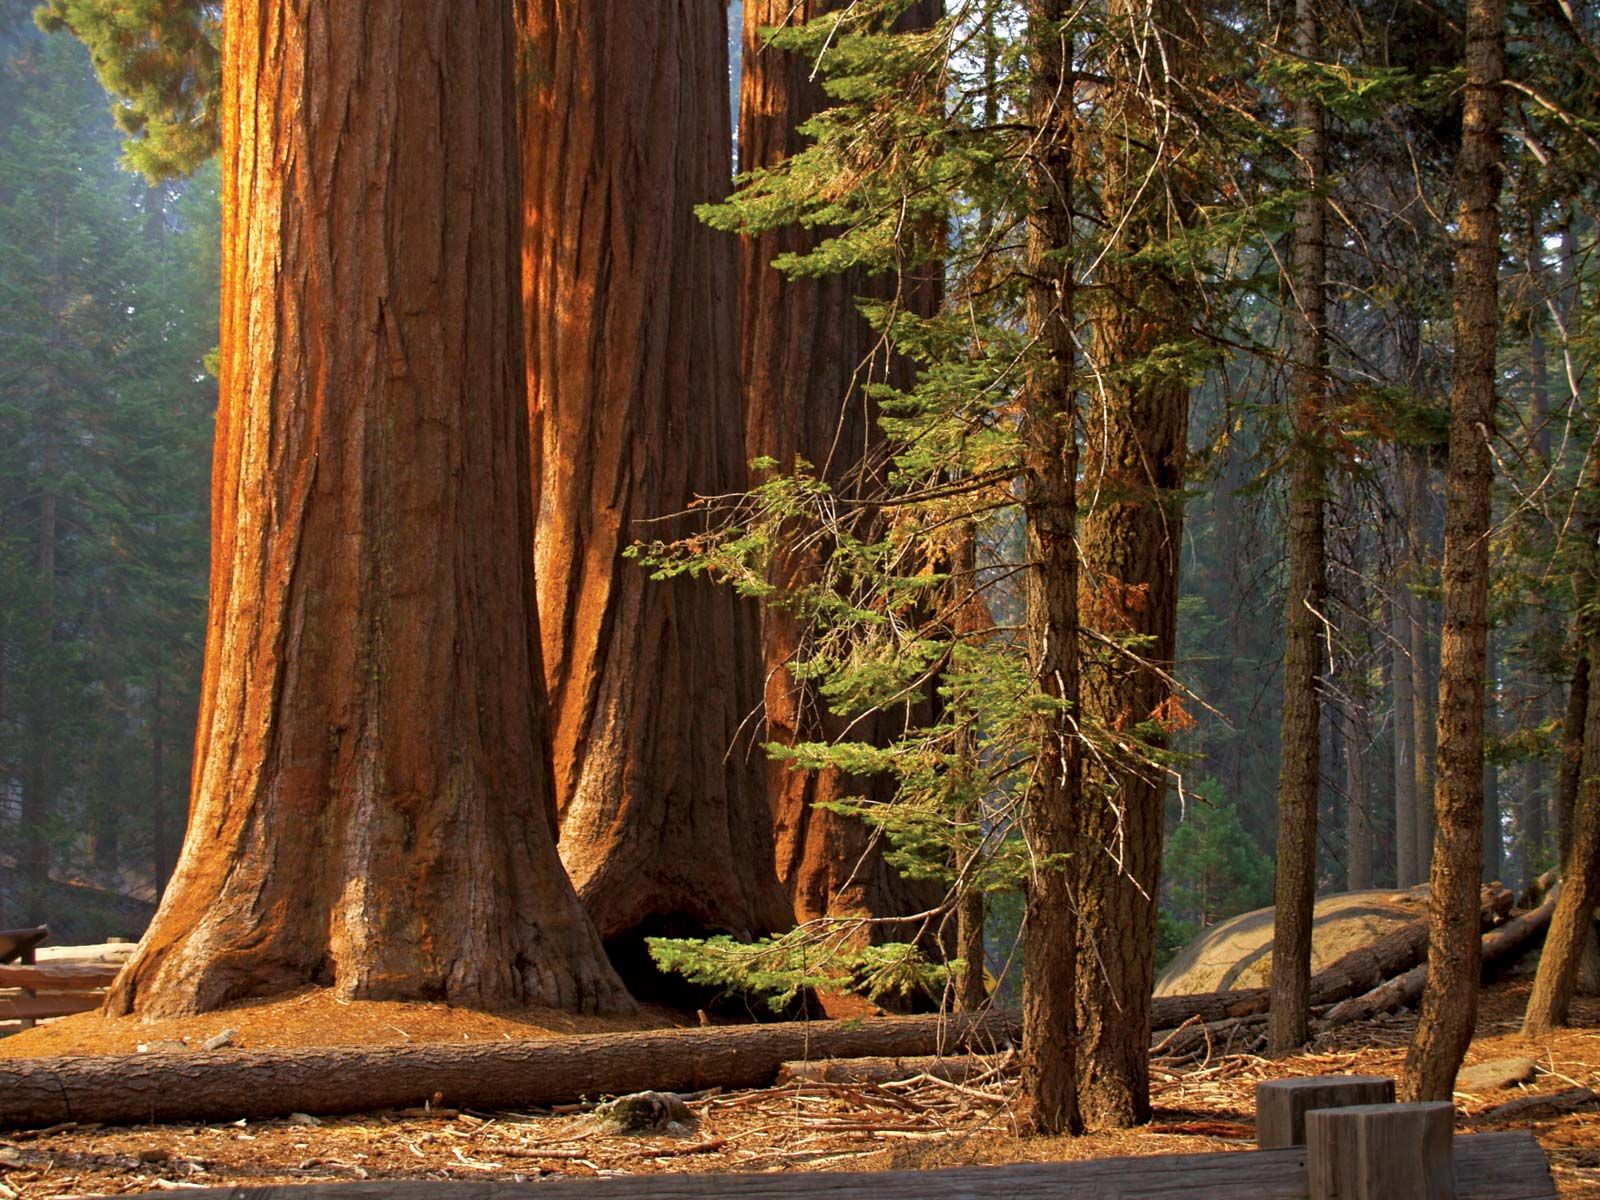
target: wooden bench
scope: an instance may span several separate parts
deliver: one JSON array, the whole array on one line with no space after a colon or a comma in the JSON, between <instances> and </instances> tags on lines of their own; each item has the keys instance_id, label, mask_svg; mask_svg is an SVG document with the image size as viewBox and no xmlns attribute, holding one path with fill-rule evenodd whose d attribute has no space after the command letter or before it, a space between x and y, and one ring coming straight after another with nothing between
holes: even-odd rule
<instances>
[{"instance_id":1,"label":"wooden bench","mask_svg":"<svg viewBox=\"0 0 1600 1200\"><path fill-rule=\"evenodd\" d=\"M1522 1131L1453 1137L1450 1105L1342 1104L1351 1095L1364 1095L1392 1080L1326 1078L1258 1091L1258 1118L1264 1105L1276 1113L1295 1109L1301 1119L1286 1125L1271 1115L1261 1126L1273 1138L1298 1125L1312 1143L1257 1150L933 1170L860 1173L662 1174L541 1182L378 1181L198 1189L187 1194L214 1200L428 1200L631 1200L644 1194L655 1200L929 1200L1259 1200L1555 1200L1556 1192L1546 1157L1532 1133ZM132 1200L155 1200L170 1193L151 1191Z\"/></svg>"}]
</instances>

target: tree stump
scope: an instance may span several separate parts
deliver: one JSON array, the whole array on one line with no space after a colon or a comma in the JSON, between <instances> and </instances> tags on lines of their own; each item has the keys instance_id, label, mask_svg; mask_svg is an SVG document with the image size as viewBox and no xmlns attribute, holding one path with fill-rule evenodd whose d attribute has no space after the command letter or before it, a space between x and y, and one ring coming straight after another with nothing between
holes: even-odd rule
<instances>
[{"instance_id":1,"label":"tree stump","mask_svg":"<svg viewBox=\"0 0 1600 1200\"><path fill-rule=\"evenodd\" d=\"M1395 1082L1386 1077L1340 1075L1281 1079L1258 1083L1255 1091L1257 1146L1262 1149L1275 1149L1303 1145L1306 1140L1305 1114L1314 1110L1365 1105L1393 1104L1395 1097Z\"/></svg>"},{"instance_id":2,"label":"tree stump","mask_svg":"<svg viewBox=\"0 0 1600 1200\"><path fill-rule=\"evenodd\" d=\"M1454 1106L1446 1101L1409 1104L1381 1104L1317 1110L1306 1115L1307 1155L1310 1200L1387 1200L1404 1196L1407 1200L1455 1200L1456 1192L1452 1154Z\"/></svg>"}]
</instances>

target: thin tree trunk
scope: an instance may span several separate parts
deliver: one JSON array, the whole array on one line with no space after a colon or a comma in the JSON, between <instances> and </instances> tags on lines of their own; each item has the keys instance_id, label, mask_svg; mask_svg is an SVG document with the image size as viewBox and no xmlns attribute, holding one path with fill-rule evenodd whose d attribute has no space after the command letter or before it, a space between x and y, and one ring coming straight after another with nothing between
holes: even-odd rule
<instances>
[{"instance_id":1,"label":"thin tree trunk","mask_svg":"<svg viewBox=\"0 0 1600 1200\"><path fill-rule=\"evenodd\" d=\"M1402 1089L1407 1100L1448 1100L1475 1022L1480 976L1478 898L1481 875L1487 607L1493 464L1490 449L1495 419L1495 372L1498 325L1499 202L1502 162L1501 130L1506 18L1505 0L1468 0L1464 128L1456 173L1459 202L1454 286L1454 355L1445 536L1436 797L1437 839L1431 872L1429 969L1417 1026L1407 1057Z\"/></svg>"},{"instance_id":2,"label":"thin tree trunk","mask_svg":"<svg viewBox=\"0 0 1600 1200\"><path fill-rule=\"evenodd\" d=\"M1031 60L1029 116L1035 132L1028 165L1030 192L1026 237L1026 325L1035 348L1024 390L1023 471L1028 573L1026 622L1030 670L1038 692L1053 703L1037 716L1036 756L1024 810L1023 833L1030 856L1024 923L1023 1059L1019 1124L1039 1134L1075 1133L1080 1127L1078 1067L1081 1061L1074 1010L1077 967L1077 912L1066 860L1080 849L1082 754L1076 728L1080 698L1074 353L1074 282L1070 262L1074 134L1066 0L1028 0L1026 36Z\"/></svg>"},{"instance_id":3,"label":"thin tree trunk","mask_svg":"<svg viewBox=\"0 0 1600 1200\"><path fill-rule=\"evenodd\" d=\"M1503 853L1499 777L1499 769L1487 752L1483 764L1483 859L1482 882L1489 883L1500 879L1503 866L1502 857ZM1485 717L1486 739L1498 735L1500 707L1498 701L1498 672L1494 663L1494 639L1491 632L1487 651L1488 673L1485 695Z\"/></svg>"},{"instance_id":4,"label":"thin tree trunk","mask_svg":"<svg viewBox=\"0 0 1600 1200\"><path fill-rule=\"evenodd\" d=\"M528 52L525 80L523 267L536 516L534 546L546 676L550 692L561 855L582 900L614 953L641 954L638 938L653 931L759 936L790 927L790 909L777 880L759 753L739 729L758 702L761 672L754 606L706 577L656 582L622 554L638 540L687 536L698 526L685 514L697 496L742 492L747 485L738 370L738 242L701 224L693 207L725 198L732 176L726 9L721 0L642 5L630 0L521 0L521 35Z\"/></svg>"},{"instance_id":5,"label":"thin tree trunk","mask_svg":"<svg viewBox=\"0 0 1600 1200\"><path fill-rule=\"evenodd\" d=\"M1367 740L1366 716L1358 704L1347 713L1346 768L1347 805L1346 811L1347 867L1347 891L1367 890L1375 886L1372 808L1373 800L1369 783L1369 772L1365 752Z\"/></svg>"},{"instance_id":6,"label":"thin tree trunk","mask_svg":"<svg viewBox=\"0 0 1600 1200\"><path fill-rule=\"evenodd\" d=\"M1578 981L1579 968L1594 939L1593 913L1600 904L1600 703L1592 697L1587 709L1584 732L1582 781L1576 815L1572 851L1563 874L1562 888L1526 1008L1523 1036L1539 1038L1568 1023L1571 1000ZM1600 637L1590 636L1591 653L1600 653Z\"/></svg>"},{"instance_id":7,"label":"thin tree trunk","mask_svg":"<svg viewBox=\"0 0 1600 1200\"><path fill-rule=\"evenodd\" d=\"M1574 832L1574 819L1579 798L1585 730L1590 697L1590 659L1586 646L1580 645L1570 681L1562 728L1561 753L1556 786L1556 804L1558 820L1558 864L1564 873L1569 863ZM1534 873L1535 861L1530 853L1528 862L1530 880Z\"/></svg>"},{"instance_id":8,"label":"thin tree trunk","mask_svg":"<svg viewBox=\"0 0 1600 1200\"><path fill-rule=\"evenodd\" d=\"M1409 888L1418 882L1415 838L1417 794L1413 757L1415 753L1413 691L1414 683L1410 650L1410 596L1404 575L1394 580L1389 607L1392 692L1393 747L1394 841L1396 860L1395 881L1397 888Z\"/></svg>"},{"instance_id":9,"label":"thin tree trunk","mask_svg":"<svg viewBox=\"0 0 1600 1200\"><path fill-rule=\"evenodd\" d=\"M108 1012L164 1018L321 983L351 998L434 999L479 1008L544 1004L591 1011L632 1008L556 857L546 718L528 554L532 529L516 264L518 195L514 27L510 7L487 0L382 0L310 7L241 0L229 6L223 70L224 212L220 397L213 482L211 600L189 834L153 925L107 999Z\"/></svg>"},{"instance_id":10,"label":"thin tree trunk","mask_svg":"<svg viewBox=\"0 0 1600 1200\"><path fill-rule=\"evenodd\" d=\"M1295 103L1294 123L1304 131L1299 143L1300 183L1307 193L1299 202L1295 225L1289 320L1292 360L1291 395L1293 438L1289 508L1289 557L1281 739L1271 1007L1268 1024L1268 1053L1281 1056L1302 1048L1307 1038L1320 783L1322 706L1320 672L1326 592L1325 529L1325 475L1322 452L1325 399L1325 206L1317 190L1322 184L1326 151L1322 106L1308 95ZM1316 0L1297 0L1295 54L1308 64L1320 58L1320 26Z\"/></svg>"},{"instance_id":11,"label":"thin tree trunk","mask_svg":"<svg viewBox=\"0 0 1600 1200\"><path fill-rule=\"evenodd\" d=\"M1409 598L1414 743L1413 768L1415 776L1415 829L1413 843L1417 882L1429 878L1434 839L1435 762L1437 750L1436 708L1437 676L1431 633L1433 604L1414 592ZM1408 456L1407 473L1409 500L1409 543L1412 560L1413 582L1420 583L1424 578L1428 539L1425 507L1428 501L1428 470L1418 454Z\"/></svg>"},{"instance_id":12,"label":"thin tree trunk","mask_svg":"<svg viewBox=\"0 0 1600 1200\"><path fill-rule=\"evenodd\" d=\"M956 984L956 1006L962 1011L977 1011L989 1002L985 973L985 894L970 879L974 859L981 850L982 822L981 796L974 794L979 767L977 727L979 716L964 688L953 689L952 702L957 729L953 748L952 782L962 795L954 814L959 831L953 865L960 890L956 898L956 956L965 964ZM954 624L957 637L970 636L984 615L973 610L981 607L974 591L977 575L976 531L971 521L961 522L953 556L954 594L951 601L959 612Z\"/></svg>"},{"instance_id":13,"label":"thin tree trunk","mask_svg":"<svg viewBox=\"0 0 1600 1200\"><path fill-rule=\"evenodd\" d=\"M37 653L32 672L25 725L27 758L21 799L18 861L22 920L42 924L51 918L48 895L51 863L50 823L55 814L56 763L55 750L58 686L54 653L56 612L55 603L58 540L57 451L54 444L47 441L42 458L35 568L39 600L36 616L38 630Z\"/></svg>"},{"instance_id":14,"label":"thin tree trunk","mask_svg":"<svg viewBox=\"0 0 1600 1200\"><path fill-rule=\"evenodd\" d=\"M1600 590L1600 556L1595 547L1600 534L1600 462L1592 445L1579 481L1578 497L1580 562L1573 581L1579 608L1575 640L1584 647L1569 695L1568 724L1563 733L1562 791L1570 787L1576 792L1568 820L1569 844L1561 862L1562 889L1526 1010L1524 1032L1528 1036L1542 1036L1567 1023L1571 1000L1586 958L1594 958L1594 911L1600 904L1600 694L1589 687L1587 664L1600 657L1600 619L1592 609ZM1569 762L1575 699L1581 692L1583 703L1581 747L1576 765Z\"/></svg>"},{"instance_id":15,"label":"thin tree trunk","mask_svg":"<svg viewBox=\"0 0 1600 1200\"><path fill-rule=\"evenodd\" d=\"M152 692L150 721L151 737L151 807L150 818L152 866L156 897L158 901L164 894L171 875L172 861L167 815L166 790L164 701L164 678L158 670Z\"/></svg>"},{"instance_id":16,"label":"thin tree trunk","mask_svg":"<svg viewBox=\"0 0 1600 1200\"><path fill-rule=\"evenodd\" d=\"M885 465L871 384L906 389L914 382L910 361L887 352L884 340L858 312L858 298L868 295L928 316L938 307L937 280L864 276L861 272L791 279L771 265L780 254L809 252L823 234L792 225L745 240L743 247L741 361L745 386L745 458L771 457L780 473L792 473L797 457L810 463L838 494L870 494ZM828 804L856 796L878 803L893 798L896 783L890 775L856 776L837 770L807 771L775 759L766 766L766 793L774 818L776 866L799 921L826 916L897 916L931 909L943 898L938 887L905 880L884 859L884 838L865 822L829 809ZM743 12L744 49L739 130L741 171L773 167L806 145L798 128L829 103L809 58L764 44L761 30L807 21L838 6L833 0L746 0ZM794 678L790 665L803 651L804 621L782 607L768 606L761 613L767 740L785 745L841 737L883 744L906 720L891 713L847 722L832 715L813 686ZM821 550L784 550L775 559L771 582L784 589L814 578ZM940 0L920 0L901 18L900 29L926 28L940 16Z\"/></svg>"}]
</instances>

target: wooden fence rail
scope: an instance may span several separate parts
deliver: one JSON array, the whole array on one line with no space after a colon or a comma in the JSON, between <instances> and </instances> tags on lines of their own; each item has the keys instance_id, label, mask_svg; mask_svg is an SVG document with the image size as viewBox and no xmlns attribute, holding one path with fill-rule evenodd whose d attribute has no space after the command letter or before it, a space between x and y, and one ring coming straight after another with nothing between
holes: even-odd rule
<instances>
[{"instance_id":1,"label":"wooden fence rail","mask_svg":"<svg viewBox=\"0 0 1600 1200\"><path fill-rule=\"evenodd\" d=\"M0 1038L33 1026L39 1020L70 1015L98 1008L133 945L121 943L98 946L41 946L49 931L42 926L38 929L0 931Z\"/></svg>"}]
</instances>

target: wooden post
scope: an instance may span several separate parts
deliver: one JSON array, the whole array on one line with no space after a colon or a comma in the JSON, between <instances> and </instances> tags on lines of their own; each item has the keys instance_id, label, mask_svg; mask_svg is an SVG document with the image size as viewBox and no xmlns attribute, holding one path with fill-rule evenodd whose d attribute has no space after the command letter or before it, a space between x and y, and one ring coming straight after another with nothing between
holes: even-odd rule
<instances>
[{"instance_id":1,"label":"wooden post","mask_svg":"<svg viewBox=\"0 0 1600 1200\"><path fill-rule=\"evenodd\" d=\"M19 958L22 965L36 965L36 944L27 946L21 952ZM20 1027L23 1031L34 1028L36 1024L36 1019L32 1017L24 1017L20 1022ZM29 998L37 998L37 990L24 987L21 992L23 996Z\"/></svg>"},{"instance_id":2,"label":"wooden post","mask_svg":"<svg viewBox=\"0 0 1600 1200\"><path fill-rule=\"evenodd\" d=\"M1258 1083L1255 1092L1257 1145L1262 1149L1275 1149L1303 1145L1306 1141L1305 1118L1308 1112L1321 1109L1394 1103L1395 1084L1392 1078L1345 1075L1277 1079Z\"/></svg>"},{"instance_id":3,"label":"wooden post","mask_svg":"<svg viewBox=\"0 0 1600 1200\"><path fill-rule=\"evenodd\" d=\"M1450 1102L1368 1105L1312 1111L1306 1117L1309 1200L1457 1200L1452 1149L1455 1110Z\"/></svg>"}]
</instances>

